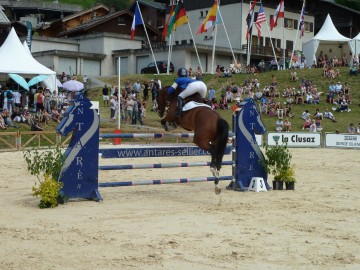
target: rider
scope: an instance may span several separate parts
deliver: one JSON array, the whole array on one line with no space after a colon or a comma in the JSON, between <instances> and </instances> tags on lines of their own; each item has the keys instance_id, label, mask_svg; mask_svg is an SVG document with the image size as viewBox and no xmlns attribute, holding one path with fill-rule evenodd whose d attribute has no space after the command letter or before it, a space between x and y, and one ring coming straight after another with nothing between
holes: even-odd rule
<instances>
[{"instance_id":1,"label":"rider","mask_svg":"<svg viewBox=\"0 0 360 270\"><path fill-rule=\"evenodd\" d=\"M186 69L181 67L178 71L178 77L175 81L173 85L168 89L168 94L173 94L178 86L179 88L180 86L181 92L177 98L177 104L176 117L180 117L181 115L182 108L184 99L187 97L192 95L198 92L202 98L205 98L207 90L207 88L205 84L201 81L192 79L188 77L188 73Z\"/></svg>"}]
</instances>

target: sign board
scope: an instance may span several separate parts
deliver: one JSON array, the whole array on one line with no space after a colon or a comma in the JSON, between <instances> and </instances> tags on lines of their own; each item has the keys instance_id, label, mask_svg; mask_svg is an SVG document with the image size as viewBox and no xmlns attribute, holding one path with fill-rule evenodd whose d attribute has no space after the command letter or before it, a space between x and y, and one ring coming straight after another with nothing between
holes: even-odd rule
<instances>
[{"instance_id":1,"label":"sign board","mask_svg":"<svg viewBox=\"0 0 360 270\"><path fill-rule=\"evenodd\" d=\"M277 140L279 145L285 144L289 147L320 147L321 145L321 133L297 132L291 132L287 133L281 132L269 132L268 135L268 140L267 145L272 146L276 145Z\"/></svg>"},{"instance_id":2,"label":"sign board","mask_svg":"<svg viewBox=\"0 0 360 270\"><path fill-rule=\"evenodd\" d=\"M360 149L360 134L342 134L330 133L326 133L325 138L325 146L328 147L348 148L355 148Z\"/></svg>"}]
</instances>

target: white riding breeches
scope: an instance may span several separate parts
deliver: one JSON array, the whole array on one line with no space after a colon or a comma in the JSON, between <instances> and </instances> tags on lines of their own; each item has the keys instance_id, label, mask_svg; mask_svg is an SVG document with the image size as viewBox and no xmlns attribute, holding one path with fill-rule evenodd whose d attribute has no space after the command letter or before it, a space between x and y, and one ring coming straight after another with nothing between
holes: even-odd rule
<instances>
[{"instance_id":1,"label":"white riding breeches","mask_svg":"<svg viewBox=\"0 0 360 270\"><path fill-rule=\"evenodd\" d=\"M205 98L206 96L207 90L207 86L201 81L196 81L189 84L188 85L186 89L181 92L178 96L179 96L184 99L189 96L198 92L202 98Z\"/></svg>"}]
</instances>

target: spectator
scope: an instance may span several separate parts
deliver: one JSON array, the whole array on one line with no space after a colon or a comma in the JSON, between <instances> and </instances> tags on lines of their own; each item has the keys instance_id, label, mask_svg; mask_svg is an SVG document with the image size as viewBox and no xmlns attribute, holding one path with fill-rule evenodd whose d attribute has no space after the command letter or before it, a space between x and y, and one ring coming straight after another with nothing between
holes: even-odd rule
<instances>
[{"instance_id":1,"label":"spectator","mask_svg":"<svg viewBox=\"0 0 360 270\"><path fill-rule=\"evenodd\" d=\"M125 119L125 123L126 121L129 125L131 123L132 119L134 105L134 101L131 96L127 96L125 107L126 107Z\"/></svg>"},{"instance_id":2,"label":"spectator","mask_svg":"<svg viewBox=\"0 0 360 270\"><path fill-rule=\"evenodd\" d=\"M208 93L208 98L209 100L213 100L215 97L215 91L212 86L211 88L210 86L210 89Z\"/></svg>"},{"instance_id":3,"label":"spectator","mask_svg":"<svg viewBox=\"0 0 360 270\"><path fill-rule=\"evenodd\" d=\"M131 93L131 88L130 81L127 81L125 85L125 90L128 95Z\"/></svg>"},{"instance_id":4,"label":"spectator","mask_svg":"<svg viewBox=\"0 0 360 270\"><path fill-rule=\"evenodd\" d=\"M359 135L360 131L360 123L359 123L356 129L356 133L358 133Z\"/></svg>"},{"instance_id":5,"label":"spectator","mask_svg":"<svg viewBox=\"0 0 360 270\"><path fill-rule=\"evenodd\" d=\"M220 108L220 109L224 110L228 110L228 104L226 99L226 95L224 94L222 94L219 106Z\"/></svg>"},{"instance_id":6,"label":"spectator","mask_svg":"<svg viewBox=\"0 0 360 270\"><path fill-rule=\"evenodd\" d=\"M309 127L309 131L312 132L316 132L317 131L317 127L315 121L316 120L311 120L311 123Z\"/></svg>"},{"instance_id":7,"label":"spectator","mask_svg":"<svg viewBox=\"0 0 360 270\"><path fill-rule=\"evenodd\" d=\"M144 87L143 92L143 98L146 102L148 100L149 88L149 83L146 81L144 81L143 86Z\"/></svg>"},{"instance_id":8,"label":"spectator","mask_svg":"<svg viewBox=\"0 0 360 270\"><path fill-rule=\"evenodd\" d=\"M291 130L291 122L287 119L289 118L285 118L284 125L285 132L290 132Z\"/></svg>"},{"instance_id":9,"label":"spectator","mask_svg":"<svg viewBox=\"0 0 360 270\"><path fill-rule=\"evenodd\" d=\"M283 126L284 124L282 120L283 119L278 118L275 124L276 126L276 128L275 128L277 132L281 132L283 130Z\"/></svg>"},{"instance_id":10,"label":"spectator","mask_svg":"<svg viewBox=\"0 0 360 270\"><path fill-rule=\"evenodd\" d=\"M7 128L5 124L5 122L2 116L0 114L0 127L2 130L6 130Z\"/></svg>"},{"instance_id":11,"label":"spectator","mask_svg":"<svg viewBox=\"0 0 360 270\"><path fill-rule=\"evenodd\" d=\"M13 113L11 114L11 118L13 122L22 123L26 123L26 120L22 113L20 112L18 107L15 107Z\"/></svg>"},{"instance_id":12,"label":"spectator","mask_svg":"<svg viewBox=\"0 0 360 270\"><path fill-rule=\"evenodd\" d=\"M278 64L275 58L273 58L270 63L270 66L271 70L277 70L278 68Z\"/></svg>"},{"instance_id":13,"label":"spectator","mask_svg":"<svg viewBox=\"0 0 360 270\"><path fill-rule=\"evenodd\" d=\"M133 89L137 97L140 96L141 87L140 80L138 80L134 83L133 88Z\"/></svg>"},{"instance_id":14,"label":"spectator","mask_svg":"<svg viewBox=\"0 0 360 270\"><path fill-rule=\"evenodd\" d=\"M6 90L4 94L4 95L6 98L7 105L7 109L11 114L14 110L15 106L14 98L14 94L13 91L9 89L6 86Z\"/></svg>"},{"instance_id":15,"label":"spectator","mask_svg":"<svg viewBox=\"0 0 360 270\"><path fill-rule=\"evenodd\" d=\"M329 119L333 121L331 122L336 122L335 117L332 113L333 112L330 112L327 108L326 111L324 113L324 118L328 118Z\"/></svg>"},{"instance_id":16,"label":"spectator","mask_svg":"<svg viewBox=\"0 0 360 270\"><path fill-rule=\"evenodd\" d=\"M354 76L358 75L358 70L357 63L355 66L354 64L351 68L350 66L350 71L349 72L350 76Z\"/></svg>"},{"instance_id":17,"label":"spectator","mask_svg":"<svg viewBox=\"0 0 360 270\"><path fill-rule=\"evenodd\" d=\"M117 106L117 97L113 95L110 100L110 122L115 122L116 118L115 114Z\"/></svg>"},{"instance_id":18,"label":"spectator","mask_svg":"<svg viewBox=\"0 0 360 270\"><path fill-rule=\"evenodd\" d=\"M107 84L105 84L104 88L102 90L103 97L103 101L104 107L109 107L109 87L108 89Z\"/></svg>"},{"instance_id":19,"label":"spectator","mask_svg":"<svg viewBox=\"0 0 360 270\"><path fill-rule=\"evenodd\" d=\"M201 69L199 65L197 68L197 73L196 80L198 80L202 81L203 74Z\"/></svg>"},{"instance_id":20,"label":"spectator","mask_svg":"<svg viewBox=\"0 0 360 270\"><path fill-rule=\"evenodd\" d=\"M225 68L224 73L224 77L232 77L231 73L228 68Z\"/></svg>"},{"instance_id":21,"label":"spectator","mask_svg":"<svg viewBox=\"0 0 360 270\"><path fill-rule=\"evenodd\" d=\"M355 128L353 123L350 123L349 127L348 128L348 133L354 134L356 132L356 128Z\"/></svg>"},{"instance_id":22,"label":"spectator","mask_svg":"<svg viewBox=\"0 0 360 270\"><path fill-rule=\"evenodd\" d=\"M57 107L52 107L51 112L51 116L52 120L54 120L56 122L60 123L61 117L61 116L57 109L55 108Z\"/></svg>"},{"instance_id":23,"label":"spectator","mask_svg":"<svg viewBox=\"0 0 360 270\"><path fill-rule=\"evenodd\" d=\"M291 80L294 82L298 81L297 80L297 73L294 69L291 73Z\"/></svg>"},{"instance_id":24,"label":"spectator","mask_svg":"<svg viewBox=\"0 0 360 270\"><path fill-rule=\"evenodd\" d=\"M321 124L323 118L323 114L318 110L320 109L316 109L316 111L314 115L315 123L318 128L319 126L320 128Z\"/></svg>"},{"instance_id":25,"label":"spectator","mask_svg":"<svg viewBox=\"0 0 360 270\"><path fill-rule=\"evenodd\" d=\"M216 110L220 108L220 107L216 99L214 98L211 100L212 104L211 106L213 110Z\"/></svg>"},{"instance_id":26,"label":"spectator","mask_svg":"<svg viewBox=\"0 0 360 270\"><path fill-rule=\"evenodd\" d=\"M226 93L226 99L227 103L232 103L234 98L233 93L229 90L227 90Z\"/></svg>"},{"instance_id":27,"label":"spectator","mask_svg":"<svg viewBox=\"0 0 360 270\"><path fill-rule=\"evenodd\" d=\"M265 70L265 61L263 59L259 62L258 67L258 68L260 72L264 72Z\"/></svg>"},{"instance_id":28,"label":"spectator","mask_svg":"<svg viewBox=\"0 0 360 270\"><path fill-rule=\"evenodd\" d=\"M43 111L44 109L44 97L42 88L39 88L38 95L36 97L36 112Z\"/></svg>"},{"instance_id":29,"label":"spectator","mask_svg":"<svg viewBox=\"0 0 360 270\"><path fill-rule=\"evenodd\" d=\"M193 71L192 67L189 67L188 72L188 77L191 77L189 78L193 77Z\"/></svg>"},{"instance_id":30,"label":"spectator","mask_svg":"<svg viewBox=\"0 0 360 270\"><path fill-rule=\"evenodd\" d=\"M312 123L312 119L311 121L310 115L308 115L305 120L303 126L302 130L304 130L310 128L310 127ZM315 120L314 123L315 125ZM316 125L315 126L316 128Z\"/></svg>"}]
</instances>

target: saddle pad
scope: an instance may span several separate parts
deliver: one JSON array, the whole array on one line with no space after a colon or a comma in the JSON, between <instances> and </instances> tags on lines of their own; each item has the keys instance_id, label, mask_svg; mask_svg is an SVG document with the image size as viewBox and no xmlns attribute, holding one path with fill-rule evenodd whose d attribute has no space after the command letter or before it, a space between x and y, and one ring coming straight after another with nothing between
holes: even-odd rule
<instances>
[{"instance_id":1,"label":"saddle pad","mask_svg":"<svg viewBox=\"0 0 360 270\"><path fill-rule=\"evenodd\" d=\"M183 107L182 111L187 111L193 109L197 107L206 107L210 108L212 107L208 105L203 103L199 103L194 101L189 101L191 102L186 103Z\"/></svg>"}]
</instances>

